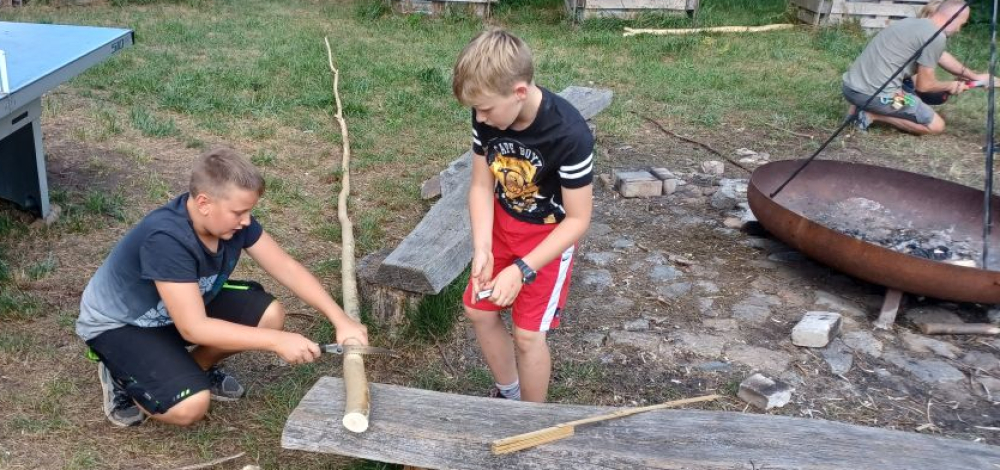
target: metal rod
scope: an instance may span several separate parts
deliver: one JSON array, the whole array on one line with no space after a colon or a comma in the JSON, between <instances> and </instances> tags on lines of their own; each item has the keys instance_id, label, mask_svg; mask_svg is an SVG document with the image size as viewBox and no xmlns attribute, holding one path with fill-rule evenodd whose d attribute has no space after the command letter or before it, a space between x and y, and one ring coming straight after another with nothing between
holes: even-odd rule
<instances>
[{"instance_id":1,"label":"metal rod","mask_svg":"<svg viewBox=\"0 0 1000 470\"><path fill-rule=\"evenodd\" d=\"M989 73L986 134L985 150L986 162L984 197L983 241L982 252L982 268L988 270L988 254L992 220L992 206L995 140L994 136L995 120L995 78L997 58L997 48L996 41L998 6L998 0L993 0L993 6L991 24L991 40Z\"/></svg>"},{"instance_id":2,"label":"metal rod","mask_svg":"<svg viewBox=\"0 0 1000 470\"><path fill-rule=\"evenodd\" d=\"M851 123L857 120L859 113L866 110L872 101L906 68L908 64L917 60L925 48L932 42L968 7L968 3L964 3L962 7L939 29L901 66L892 74L890 78L877 89L866 101L861 107L857 107L854 113L847 117L838 129L776 189L768 196L773 199L779 193L807 166Z\"/></svg>"}]
</instances>

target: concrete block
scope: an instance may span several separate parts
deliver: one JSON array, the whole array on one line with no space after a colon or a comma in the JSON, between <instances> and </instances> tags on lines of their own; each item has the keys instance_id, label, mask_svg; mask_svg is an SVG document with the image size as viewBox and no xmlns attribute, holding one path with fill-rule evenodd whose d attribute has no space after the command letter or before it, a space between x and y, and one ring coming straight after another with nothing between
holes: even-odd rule
<instances>
[{"instance_id":1,"label":"concrete block","mask_svg":"<svg viewBox=\"0 0 1000 470\"><path fill-rule=\"evenodd\" d=\"M669 170L665 168L652 168L651 173L659 179L663 180L676 179L675 175Z\"/></svg>"},{"instance_id":2,"label":"concrete block","mask_svg":"<svg viewBox=\"0 0 1000 470\"><path fill-rule=\"evenodd\" d=\"M791 398L791 393L795 390L791 386L783 382L771 379L759 373L757 373L743 381L739 386L738 397L742 400L758 408L765 410L782 407L788 403Z\"/></svg>"},{"instance_id":3,"label":"concrete block","mask_svg":"<svg viewBox=\"0 0 1000 470\"><path fill-rule=\"evenodd\" d=\"M840 314L832 312L811 311L806 313L802 319L792 330L792 340L793 344L800 346L819 348L824 347L836 336L839 331L842 319Z\"/></svg>"},{"instance_id":4,"label":"concrete block","mask_svg":"<svg viewBox=\"0 0 1000 470\"><path fill-rule=\"evenodd\" d=\"M670 195L677 191L678 184L679 180L675 179L666 179L662 181L663 186L662 195Z\"/></svg>"},{"instance_id":5,"label":"concrete block","mask_svg":"<svg viewBox=\"0 0 1000 470\"><path fill-rule=\"evenodd\" d=\"M703 173L711 175L723 175L725 168L724 164L720 161L716 161L706 161L701 164L701 169Z\"/></svg>"},{"instance_id":6,"label":"concrete block","mask_svg":"<svg viewBox=\"0 0 1000 470\"><path fill-rule=\"evenodd\" d=\"M649 172L643 171L634 171L632 172L620 172L616 174L617 187L621 195L626 198L643 197L651 197L661 195L663 190L663 183Z\"/></svg>"}]
</instances>

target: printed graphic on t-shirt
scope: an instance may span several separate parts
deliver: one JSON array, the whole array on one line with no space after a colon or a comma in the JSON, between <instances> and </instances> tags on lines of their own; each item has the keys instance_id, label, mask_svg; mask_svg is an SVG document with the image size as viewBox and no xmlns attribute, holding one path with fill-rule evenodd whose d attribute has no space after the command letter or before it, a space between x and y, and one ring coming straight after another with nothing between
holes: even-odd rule
<instances>
[{"instance_id":1,"label":"printed graphic on t-shirt","mask_svg":"<svg viewBox=\"0 0 1000 470\"><path fill-rule=\"evenodd\" d=\"M165 326L173 323L172 319L169 315L162 300L159 300L157 305L146 312L135 321L136 326L145 327L156 327ZM211 290L218 276L217 274L211 276L198 278L199 292L203 295Z\"/></svg>"},{"instance_id":2,"label":"printed graphic on t-shirt","mask_svg":"<svg viewBox=\"0 0 1000 470\"><path fill-rule=\"evenodd\" d=\"M537 175L543 164L542 160L538 152L513 139L501 138L488 143L487 163L497 182L496 193L500 203L511 211L525 216L542 220L546 223L557 223L554 211L562 209L553 205L550 199L541 195L537 183Z\"/></svg>"}]
</instances>

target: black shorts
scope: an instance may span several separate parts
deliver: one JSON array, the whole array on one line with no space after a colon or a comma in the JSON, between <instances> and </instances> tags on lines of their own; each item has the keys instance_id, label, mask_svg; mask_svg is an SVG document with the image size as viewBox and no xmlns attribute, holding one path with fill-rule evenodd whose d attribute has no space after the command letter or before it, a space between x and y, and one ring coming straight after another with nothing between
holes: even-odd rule
<instances>
[{"instance_id":1,"label":"black shorts","mask_svg":"<svg viewBox=\"0 0 1000 470\"><path fill-rule=\"evenodd\" d=\"M104 332L87 342L115 378L124 385L127 393L151 414L164 413L177 403L190 396L209 388L207 375L190 355L187 348L191 344L184 339L174 325L146 328L128 325ZM255 282L228 281L226 285L236 287L224 288L206 307L206 316L248 326L257 326L274 298Z\"/></svg>"}]
</instances>

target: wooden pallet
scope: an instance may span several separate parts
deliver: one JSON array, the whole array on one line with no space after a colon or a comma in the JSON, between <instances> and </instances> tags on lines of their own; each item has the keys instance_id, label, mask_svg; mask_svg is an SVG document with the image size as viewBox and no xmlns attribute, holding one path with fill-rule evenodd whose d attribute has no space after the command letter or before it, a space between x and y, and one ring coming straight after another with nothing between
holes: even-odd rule
<instances>
[{"instance_id":1,"label":"wooden pallet","mask_svg":"<svg viewBox=\"0 0 1000 470\"><path fill-rule=\"evenodd\" d=\"M438 16L447 13L463 13L480 17L485 18L490 16L491 5L499 0L393 0L394 8L402 13L423 13Z\"/></svg>"},{"instance_id":2,"label":"wooden pallet","mask_svg":"<svg viewBox=\"0 0 1000 470\"><path fill-rule=\"evenodd\" d=\"M928 0L790 0L792 5L796 7L798 20L808 24L823 25L850 22L857 22L862 27L868 29L882 29L897 20L917 16L921 8L928 3Z\"/></svg>"},{"instance_id":3,"label":"wooden pallet","mask_svg":"<svg viewBox=\"0 0 1000 470\"><path fill-rule=\"evenodd\" d=\"M700 0L565 0L567 10L572 17L577 20L592 18L607 17L632 18L645 13L678 13L692 15L697 11Z\"/></svg>"}]
</instances>

